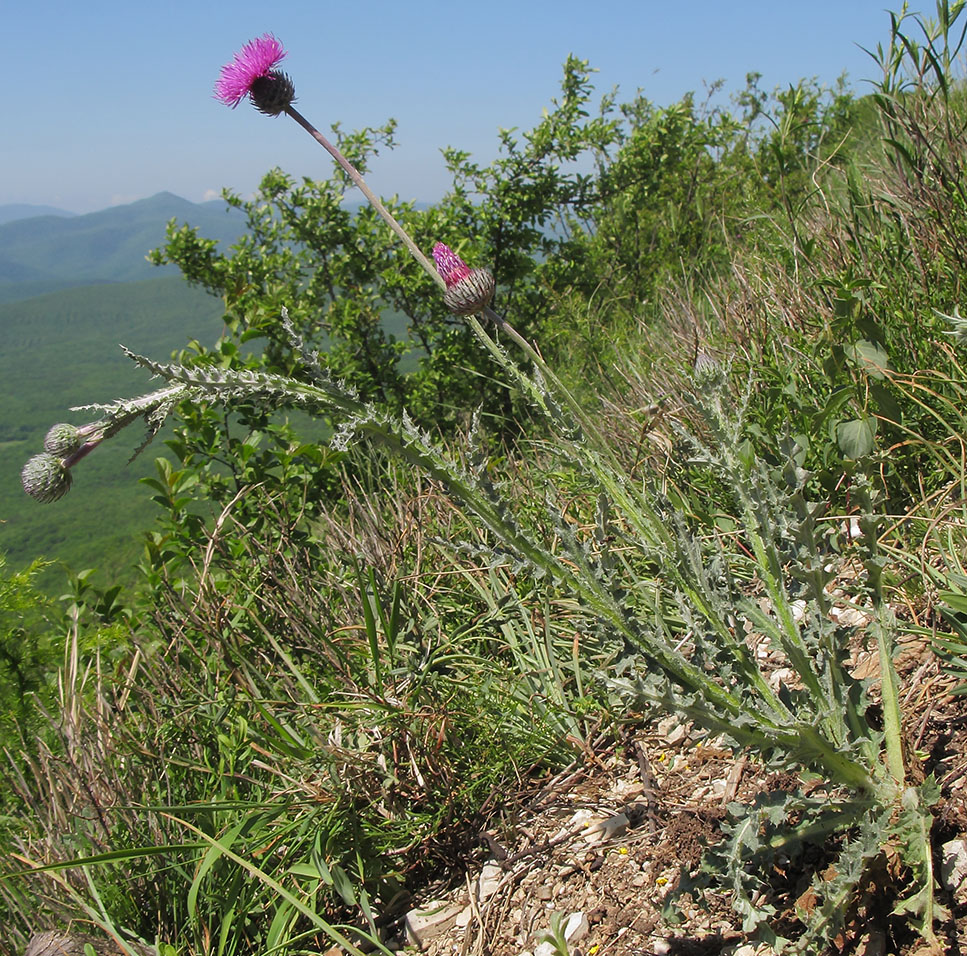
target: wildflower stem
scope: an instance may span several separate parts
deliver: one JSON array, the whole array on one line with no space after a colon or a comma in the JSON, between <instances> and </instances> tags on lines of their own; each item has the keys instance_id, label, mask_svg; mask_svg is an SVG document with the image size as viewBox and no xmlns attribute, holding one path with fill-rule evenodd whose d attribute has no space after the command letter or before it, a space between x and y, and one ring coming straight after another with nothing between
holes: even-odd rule
<instances>
[{"instance_id":1,"label":"wildflower stem","mask_svg":"<svg viewBox=\"0 0 967 956\"><path fill-rule=\"evenodd\" d=\"M546 380L551 383L574 415L587 436L593 441L597 452L605 457L609 465L617 469L618 465L607 443L587 413L545 361L534 346L501 316L490 307L486 305L481 313L514 342L528 357ZM480 338L483 332L478 323L474 329Z\"/></svg>"},{"instance_id":2,"label":"wildflower stem","mask_svg":"<svg viewBox=\"0 0 967 956\"><path fill-rule=\"evenodd\" d=\"M322 146L326 149L361 191L377 212L397 235L418 262L440 287L445 289L446 285L433 264L422 252L402 227L368 186L360 173L347 159L338 148L293 107L289 104L284 111L300 125Z\"/></svg>"},{"instance_id":3,"label":"wildflower stem","mask_svg":"<svg viewBox=\"0 0 967 956\"><path fill-rule=\"evenodd\" d=\"M902 744L902 732L896 671L893 659L894 650L892 639L894 628L890 626L890 611L877 596L875 600L877 615L873 623L873 629L876 635L881 678L881 691L886 762L887 768L899 787L905 786L905 769Z\"/></svg>"}]
</instances>

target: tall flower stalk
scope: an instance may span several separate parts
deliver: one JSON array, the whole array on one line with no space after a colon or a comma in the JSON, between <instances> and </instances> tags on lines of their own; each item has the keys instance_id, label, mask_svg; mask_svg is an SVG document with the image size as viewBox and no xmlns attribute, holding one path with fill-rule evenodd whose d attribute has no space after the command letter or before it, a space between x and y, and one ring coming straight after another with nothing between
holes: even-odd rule
<instances>
[{"instance_id":1,"label":"tall flower stalk","mask_svg":"<svg viewBox=\"0 0 967 956\"><path fill-rule=\"evenodd\" d=\"M366 183L363 177L338 148L294 107L295 87L290 77L277 68L287 54L282 45L272 34L267 33L247 43L230 63L224 66L215 86L215 98L234 109L246 96L261 113L274 116L284 113L292 118L329 152L430 277L445 291L444 299L451 312L466 318L472 330L501 364L505 364L502 353L473 316L482 314L524 352L546 380L552 383L588 436L596 438L599 450L603 452L608 448L591 419L544 361L540 353L501 316L489 306L494 290L493 277L485 269L472 269L443 243L437 243L433 251L434 262L430 261Z\"/></svg>"},{"instance_id":2,"label":"tall flower stalk","mask_svg":"<svg viewBox=\"0 0 967 956\"><path fill-rule=\"evenodd\" d=\"M215 95L234 106L246 92L258 110L271 114L287 113L327 149L443 291L449 311L462 317L498 363L569 440L570 453L601 486L602 523L613 507L642 547L661 562L655 620L663 620L661 587L674 589L686 620L695 622L696 655L722 656L722 683L672 646L664 625L651 632L619 597L602 558L596 565L581 545L562 531L568 563L551 556L510 518L505 506L474 481L465 482L450 468L435 472L462 503L486 522L494 534L526 561L570 587L601 619L636 645L650 675L626 682L630 693L678 709L712 732L724 732L767 757L822 772L831 784L854 792L840 807L843 816L806 813L803 834L813 825L827 832L843 827L843 818L866 834L843 852L860 860L879 852L880 829L901 803L915 825L898 824L895 832L910 841L908 850L921 890L903 904L923 917L923 935L932 939L932 880L928 828L930 797L906 786L900 739L900 719L891 654L893 632L881 612L876 629L881 660L885 725L882 737L871 731L864 717L865 696L839 664L846 651L823 620L824 584L813 569L821 559L810 529L813 523L798 488L783 502L763 471L750 473L731 447L739 438L737 425L723 414L721 396L709 398L710 426L724 440L707 450L708 460L733 482L758 573L768 595L772 613L757 613L740 594L725 595L706 573L703 554L682 528L670 528L654 498L627 478L596 425L534 347L490 307L494 280L486 270L473 270L441 243L433 249L435 269L344 156L292 106L294 86L277 67L286 53L274 38L265 36L224 69ZM789 557L769 512L792 505L802 533L810 538L800 586L817 607L812 626L801 626L794 618L786 565ZM737 634L737 615L757 625L787 657L803 688L795 693L773 689ZM481 324L480 317L514 342L533 364L534 375L525 374ZM747 921L753 925L765 916L751 903L759 888L744 886L736 877L737 905L748 905ZM840 918L832 893L826 893L827 915L810 928L820 935ZM882 611L876 560L871 554L869 564L874 604ZM398 448L410 459L422 444L417 435L404 437ZM364 433L377 423L366 414L356 417L353 428ZM836 890L851 893L862 867ZM728 866L740 873L742 854L737 848ZM703 628L709 632L710 648L704 651L698 635ZM731 560L721 553L717 558L727 567Z\"/></svg>"},{"instance_id":3,"label":"tall flower stalk","mask_svg":"<svg viewBox=\"0 0 967 956\"><path fill-rule=\"evenodd\" d=\"M434 266L367 184L360 173L336 146L292 105L295 99L294 85L289 77L276 67L287 55L278 39L267 33L245 45L232 62L223 67L215 88L215 98L234 108L247 96L259 111L274 116L284 113L296 122L327 150L432 279L445 290L446 284Z\"/></svg>"}]
</instances>

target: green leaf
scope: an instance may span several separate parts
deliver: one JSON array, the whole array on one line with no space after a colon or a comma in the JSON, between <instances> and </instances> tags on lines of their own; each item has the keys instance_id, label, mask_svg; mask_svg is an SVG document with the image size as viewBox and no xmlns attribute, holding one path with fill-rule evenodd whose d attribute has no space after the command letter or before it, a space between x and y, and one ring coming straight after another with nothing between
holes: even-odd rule
<instances>
[{"instance_id":1,"label":"green leaf","mask_svg":"<svg viewBox=\"0 0 967 956\"><path fill-rule=\"evenodd\" d=\"M854 362L871 376L876 379L882 379L884 370L891 368L888 354L882 346L869 340L863 339L855 343L849 351Z\"/></svg>"},{"instance_id":2,"label":"green leaf","mask_svg":"<svg viewBox=\"0 0 967 956\"><path fill-rule=\"evenodd\" d=\"M822 408L814 417L815 428L821 430L855 395L854 389L850 386L843 386L831 392Z\"/></svg>"},{"instance_id":3,"label":"green leaf","mask_svg":"<svg viewBox=\"0 0 967 956\"><path fill-rule=\"evenodd\" d=\"M0 882L14 879L46 871L55 872L61 870L106 863L115 863L157 855L163 855L178 851L192 852L202 848L206 845L205 843L185 843L143 847L112 851L105 853L71 859L41 866L30 867L26 869L0 874Z\"/></svg>"},{"instance_id":4,"label":"green leaf","mask_svg":"<svg viewBox=\"0 0 967 956\"><path fill-rule=\"evenodd\" d=\"M876 432L876 420L868 416L863 418L851 420L838 425L836 429L836 440L841 451L847 458L858 459L870 454L874 447L874 440Z\"/></svg>"},{"instance_id":5,"label":"green leaf","mask_svg":"<svg viewBox=\"0 0 967 956\"><path fill-rule=\"evenodd\" d=\"M941 600L957 613L967 614L967 595L956 592L949 591L945 591L938 594L939 599Z\"/></svg>"},{"instance_id":6,"label":"green leaf","mask_svg":"<svg viewBox=\"0 0 967 956\"><path fill-rule=\"evenodd\" d=\"M896 424L903 424L903 410L893 393L886 384L873 380L869 384L870 393L876 404L878 416L883 419Z\"/></svg>"}]
</instances>

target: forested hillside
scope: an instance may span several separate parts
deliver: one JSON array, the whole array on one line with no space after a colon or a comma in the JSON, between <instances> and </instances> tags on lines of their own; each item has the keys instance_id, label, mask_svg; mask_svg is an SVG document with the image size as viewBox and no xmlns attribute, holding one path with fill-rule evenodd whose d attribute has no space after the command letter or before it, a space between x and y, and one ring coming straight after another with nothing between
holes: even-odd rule
<instances>
[{"instance_id":1,"label":"forested hillside","mask_svg":"<svg viewBox=\"0 0 967 956\"><path fill-rule=\"evenodd\" d=\"M146 199L79 216L40 215L0 223L0 303L16 301L69 287L92 284L134 281L158 276L160 272L147 261L147 253L163 242L166 223L172 219L191 219L213 238L227 244L237 238L241 227L240 221L220 201L195 204L167 192ZM170 274L176 270L162 270Z\"/></svg>"},{"instance_id":2,"label":"forested hillside","mask_svg":"<svg viewBox=\"0 0 967 956\"><path fill-rule=\"evenodd\" d=\"M0 352L0 381L4 382L5 410L0 425L0 549L14 568L40 557L66 562L76 570L96 566L131 580L124 569L136 562L141 550L139 531L149 526L156 510L137 485L138 478L154 471L153 455L128 466L132 449L118 445L105 448L77 483L85 493L58 503L56 508L40 509L24 494L19 481L19 470L54 418L63 418L68 407L94 401L107 402L130 394L145 383L118 346L122 345L166 357L196 337L214 343L223 329L221 303L171 276L138 282L76 287L14 303L0 304L0 331L5 345Z\"/></svg>"}]
</instances>

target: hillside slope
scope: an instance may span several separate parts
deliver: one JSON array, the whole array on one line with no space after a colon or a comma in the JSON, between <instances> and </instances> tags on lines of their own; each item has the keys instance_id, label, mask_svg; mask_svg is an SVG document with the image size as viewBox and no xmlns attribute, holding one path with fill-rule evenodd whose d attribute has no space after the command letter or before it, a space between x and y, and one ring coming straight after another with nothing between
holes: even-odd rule
<instances>
[{"instance_id":1,"label":"hillside slope","mask_svg":"<svg viewBox=\"0 0 967 956\"><path fill-rule=\"evenodd\" d=\"M0 205L0 225L14 221L43 216L54 216L67 218L74 217L75 213L54 206L23 203L9 203Z\"/></svg>"},{"instance_id":2,"label":"hillside slope","mask_svg":"<svg viewBox=\"0 0 967 956\"><path fill-rule=\"evenodd\" d=\"M145 256L153 248L164 245L166 223L172 219L198 226L203 234L227 244L235 240L241 231L241 216L220 201L196 204L165 192L137 202L74 217L43 215L0 224L0 302L8 302L33 296L69 285L84 285L101 282L123 282L176 273L175 267L166 267L161 271L147 262Z\"/></svg>"},{"instance_id":3,"label":"hillside slope","mask_svg":"<svg viewBox=\"0 0 967 956\"><path fill-rule=\"evenodd\" d=\"M140 545L131 528L148 527L155 509L137 478L154 472L153 459L165 450L159 443L130 465L125 464L141 436L136 427L90 456L78 470L77 483L85 486L83 495L70 495L50 506L40 507L23 493L18 475L26 459L41 450L44 434L51 424L62 420L80 424L90 419L89 414L69 412L70 405L109 401L151 389L147 374L135 367L118 348L119 344L162 360L194 338L210 343L220 335L221 302L171 276L130 283L87 286L41 296L27 301L0 305L0 380L3 384L3 413L0 417L0 551L7 552L12 566L18 566L39 555L66 561L78 569L96 564L107 554L116 568L139 551Z\"/></svg>"}]
</instances>

